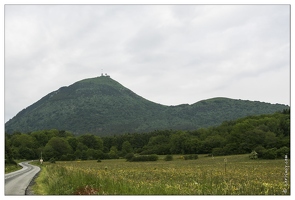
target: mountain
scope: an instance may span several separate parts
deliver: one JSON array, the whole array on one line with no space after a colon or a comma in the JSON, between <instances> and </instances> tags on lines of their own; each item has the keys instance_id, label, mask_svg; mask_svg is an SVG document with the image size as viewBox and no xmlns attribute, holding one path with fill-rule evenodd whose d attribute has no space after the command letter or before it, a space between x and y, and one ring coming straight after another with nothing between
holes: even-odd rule
<instances>
[{"instance_id":1,"label":"mountain","mask_svg":"<svg viewBox=\"0 0 295 200\"><path fill-rule=\"evenodd\" d=\"M85 79L77 82L67 87L63 87L50 93L35 103L20 112L5 124L5 132L12 133L16 131L25 132L48 129L53 129L66 130L76 134L92 133L98 135L107 135L127 133L142 132L165 129L175 129L190 130L217 125L226 120L232 120L251 115L268 114L290 108L289 106L278 104L272 104L255 101L228 99L230 98L216 98L200 101L191 105L185 104L174 106L166 106L152 102L141 97L108 76L100 76L100 77Z\"/></svg>"}]
</instances>

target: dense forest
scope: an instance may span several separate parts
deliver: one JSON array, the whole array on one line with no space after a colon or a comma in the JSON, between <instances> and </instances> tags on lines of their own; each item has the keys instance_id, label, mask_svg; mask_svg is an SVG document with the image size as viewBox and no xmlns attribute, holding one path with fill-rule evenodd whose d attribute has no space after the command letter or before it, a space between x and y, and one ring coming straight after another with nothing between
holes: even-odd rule
<instances>
[{"instance_id":1,"label":"dense forest","mask_svg":"<svg viewBox=\"0 0 295 200\"><path fill-rule=\"evenodd\" d=\"M286 109L281 112L257 116L251 116L231 121L225 121L221 125L208 128L201 128L193 131L169 130L157 130L145 133L127 133L125 134L101 137L91 134L79 135L77 136L67 131L53 129L26 133L16 132L12 134L5 134L5 161L9 162L15 159L39 159L42 151L42 156L45 161L52 159L57 160L75 160L79 159L83 160L92 159L114 159L124 157L130 153L143 155L156 154L160 155L179 154L206 154L215 156L224 155L250 153L254 151L257 152L258 158L264 158L268 159L283 158L285 154L290 154L290 109Z\"/></svg>"},{"instance_id":2,"label":"dense forest","mask_svg":"<svg viewBox=\"0 0 295 200\"><path fill-rule=\"evenodd\" d=\"M280 104L273 104L256 101L240 100L220 97L199 101L191 105L187 104L172 106L167 106L155 103L144 98L138 95L111 78L102 76L79 81L67 87L63 87L48 94L35 103L26 108L21 111L14 117L4 124L6 133L23 132L29 132L54 129L71 131L74 135L88 133L100 136L106 136L112 134L135 133L144 133L156 130L163 130L167 129L178 130L194 130L218 125L227 120L233 120L252 115L269 114L289 108L289 106Z\"/></svg>"}]
</instances>

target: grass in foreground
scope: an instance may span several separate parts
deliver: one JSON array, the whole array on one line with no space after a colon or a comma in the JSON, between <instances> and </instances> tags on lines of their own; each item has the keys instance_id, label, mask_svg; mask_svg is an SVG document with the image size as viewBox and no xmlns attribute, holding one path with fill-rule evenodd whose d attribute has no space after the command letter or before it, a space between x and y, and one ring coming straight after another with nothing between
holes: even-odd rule
<instances>
[{"instance_id":1,"label":"grass in foreground","mask_svg":"<svg viewBox=\"0 0 295 200\"><path fill-rule=\"evenodd\" d=\"M60 162L53 164L45 163L42 168L40 175L37 179L34 188L35 194L60 195L86 194L115 195L170 195L174 194L179 195L241 195L282 195L286 186L284 181L285 165L284 160L249 160L248 155L237 155L231 156L217 157L213 158L201 156L196 160L188 160L176 159L180 156L174 156L174 160L168 162L161 159L155 162L126 162L125 159L113 160L103 160L102 162L90 161L82 161ZM288 179L287 194L290 194L290 173L288 173ZM224 162L226 157L227 164Z\"/></svg>"}]
</instances>

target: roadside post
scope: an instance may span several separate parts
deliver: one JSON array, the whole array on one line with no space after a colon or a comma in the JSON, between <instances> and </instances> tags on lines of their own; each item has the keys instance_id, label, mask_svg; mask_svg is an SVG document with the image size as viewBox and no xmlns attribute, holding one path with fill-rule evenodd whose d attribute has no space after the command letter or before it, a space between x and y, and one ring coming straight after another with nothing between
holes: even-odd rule
<instances>
[{"instance_id":1,"label":"roadside post","mask_svg":"<svg viewBox=\"0 0 295 200\"><path fill-rule=\"evenodd\" d=\"M40 163L42 166L43 161L42 157L42 153L41 151L41 156Z\"/></svg>"},{"instance_id":2,"label":"roadside post","mask_svg":"<svg viewBox=\"0 0 295 200\"><path fill-rule=\"evenodd\" d=\"M224 163L225 175L226 173L226 168L227 162L227 158L224 158Z\"/></svg>"}]
</instances>

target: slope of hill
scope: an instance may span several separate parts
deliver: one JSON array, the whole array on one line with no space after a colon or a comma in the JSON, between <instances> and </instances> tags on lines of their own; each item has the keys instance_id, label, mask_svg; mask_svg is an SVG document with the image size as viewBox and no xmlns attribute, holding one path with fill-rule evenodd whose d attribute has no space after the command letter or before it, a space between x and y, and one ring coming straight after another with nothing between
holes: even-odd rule
<instances>
[{"instance_id":1,"label":"slope of hill","mask_svg":"<svg viewBox=\"0 0 295 200\"><path fill-rule=\"evenodd\" d=\"M77 134L91 133L99 135L118 134L129 132L145 132L154 130L169 129L175 129L190 130L208 126L217 125L226 120L231 120L250 115L255 115L273 113L290 107L284 105L231 99L225 98L215 98L201 101L191 105L186 104L175 106L167 106L155 103L145 99L139 96L119 83L107 76L92 78L79 81L67 87L63 87L50 93L35 103L20 112L5 124L6 133L11 133L16 131L25 132L55 128L61 130L67 130Z\"/></svg>"}]
</instances>

